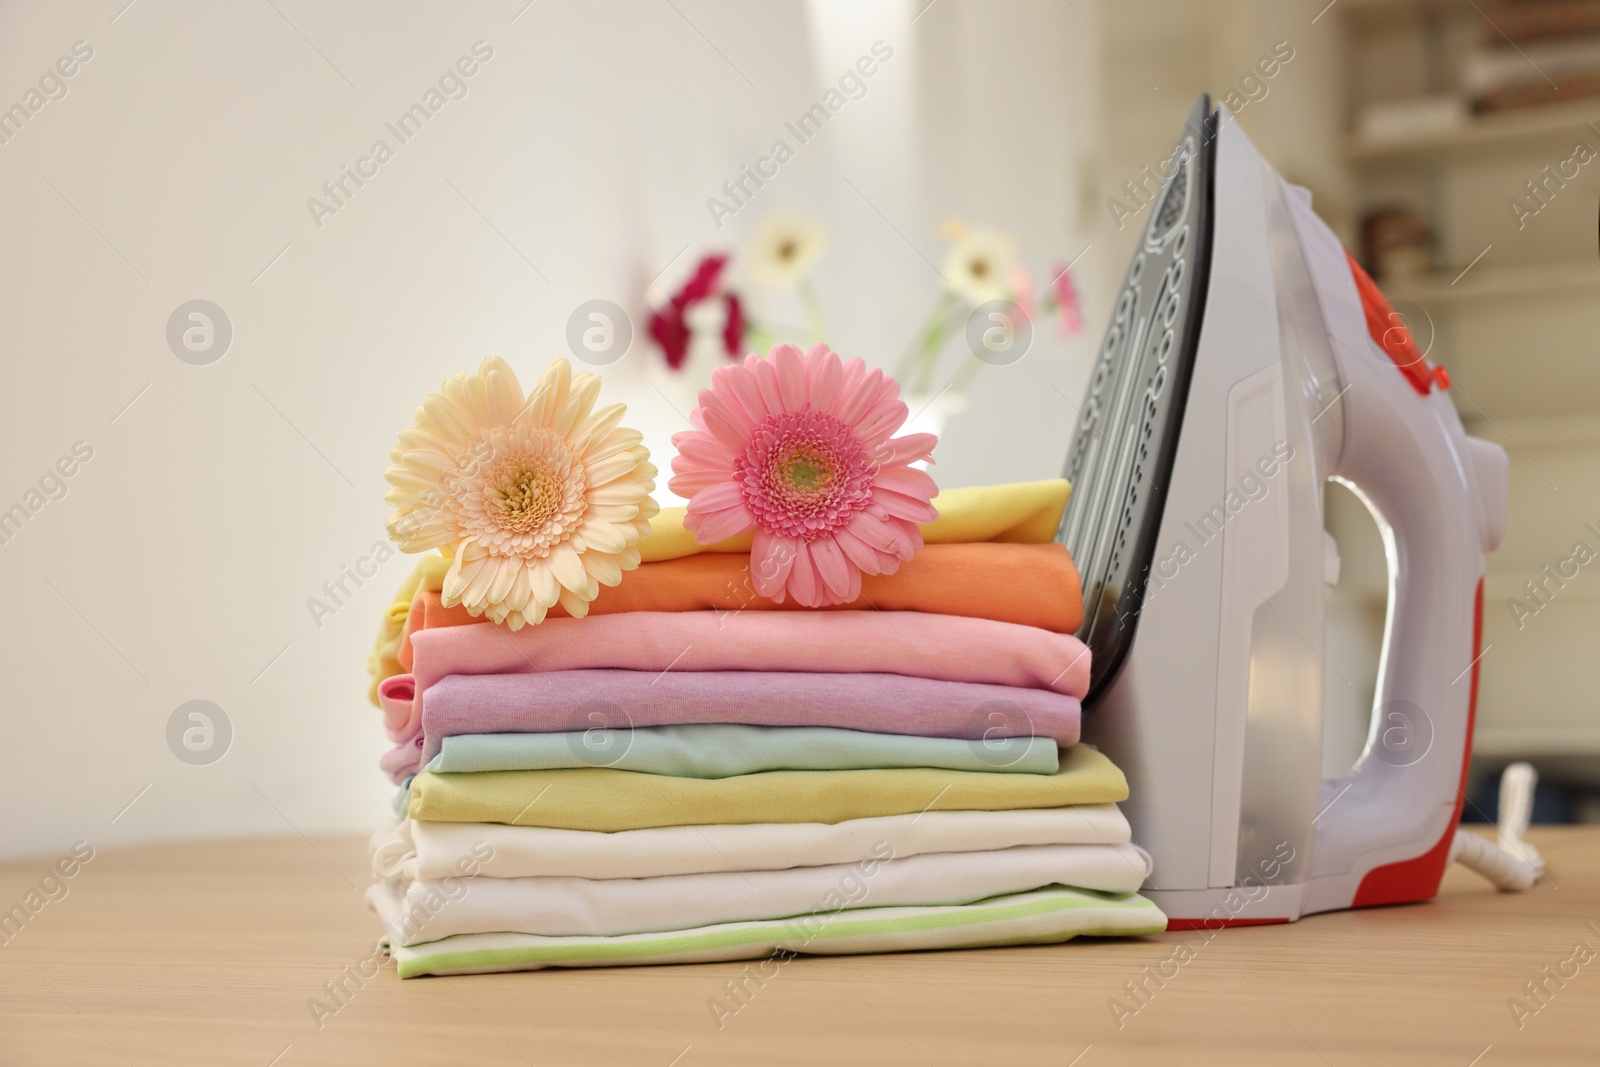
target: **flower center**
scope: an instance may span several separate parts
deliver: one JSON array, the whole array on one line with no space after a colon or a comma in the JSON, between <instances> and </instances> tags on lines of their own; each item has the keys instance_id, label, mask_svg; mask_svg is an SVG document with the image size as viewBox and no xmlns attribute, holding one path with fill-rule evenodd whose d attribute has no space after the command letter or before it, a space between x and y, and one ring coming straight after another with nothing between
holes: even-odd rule
<instances>
[{"instance_id":1,"label":"flower center","mask_svg":"<svg viewBox=\"0 0 1600 1067\"><path fill-rule=\"evenodd\" d=\"M786 481L791 488L802 493L813 493L825 485L831 474L826 457L811 451L803 451L790 457L785 472Z\"/></svg>"},{"instance_id":2,"label":"flower center","mask_svg":"<svg viewBox=\"0 0 1600 1067\"><path fill-rule=\"evenodd\" d=\"M544 526L560 507L563 488L544 462L537 461L526 466L509 468L501 473L497 483L485 488L486 501L506 528L518 532L528 532Z\"/></svg>"},{"instance_id":3,"label":"flower center","mask_svg":"<svg viewBox=\"0 0 1600 1067\"><path fill-rule=\"evenodd\" d=\"M785 240L777 247L777 254L779 259L785 261L792 260L798 251L796 241L792 240Z\"/></svg>"},{"instance_id":4,"label":"flower center","mask_svg":"<svg viewBox=\"0 0 1600 1067\"><path fill-rule=\"evenodd\" d=\"M496 428L485 434L481 456L465 463L450 481L454 489L450 506L459 526L497 554L541 558L570 537L582 523L586 506L587 477L583 464L573 455L566 440L553 429L523 424Z\"/></svg>"},{"instance_id":5,"label":"flower center","mask_svg":"<svg viewBox=\"0 0 1600 1067\"><path fill-rule=\"evenodd\" d=\"M735 474L749 508L759 524L770 532L809 541L844 527L871 501L872 469L862 443L840 419L818 410L774 414L755 430L744 454L735 463Z\"/></svg>"},{"instance_id":6,"label":"flower center","mask_svg":"<svg viewBox=\"0 0 1600 1067\"><path fill-rule=\"evenodd\" d=\"M988 275L990 267L987 261L981 258L975 258L969 261L969 269L975 278L982 279Z\"/></svg>"}]
</instances>

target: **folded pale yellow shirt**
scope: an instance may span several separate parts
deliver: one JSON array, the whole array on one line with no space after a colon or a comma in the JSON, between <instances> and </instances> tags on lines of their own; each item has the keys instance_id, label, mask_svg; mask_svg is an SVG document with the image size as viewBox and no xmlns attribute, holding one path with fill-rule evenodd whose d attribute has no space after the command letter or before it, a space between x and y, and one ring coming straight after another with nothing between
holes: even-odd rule
<instances>
[{"instance_id":1,"label":"folded pale yellow shirt","mask_svg":"<svg viewBox=\"0 0 1600 1067\"><path fill-rule=\"evenodd\" d=\"M1003 774L923 768L766 772L719 779L693 779L601 768L418 775L412 782L409 816L417 821L482 822L604 832L673 826L742 823L828 823L933 810L1019 810L1120 802L1129 795L1123 774L1108 758L1089 746L1077 745L1065 750L1056 775Z\"/></svg>"},{"instance_id":2,"label":"folded pale yellow shirt","mask_svg":"<svg viewBox=\"0 0 1600 1067\"><path fill-rule=\"evenodd\" d=\"M939 494L932 500L940 518L922 525L925 544L992 542L1037 544L1048 542L1055 536L1069 493L1068 483L1061 478L1044 481L952 489ZM750 552L752 534L739 535L710 546L699 545L684 524L686 508L663 509L651 522L651 533L639 543L642 562L662 561L705 552Z\"/></svg>"},{"instance_id":3,"label":"folded pale yellow shirt","mask_svg":"<svg viewBox=\"0 0 1600 1067\"><path fill-rule=\"evenodd\" d=\"M1042 481L950 489L932 500L940 518L921 526L926 544L952 544L986 542L1042 544L1054 539L1071 489L1063 478ZM377 642L368 664L373 680L370 699L377 704L376 686L385 678L404 672L397 658L407 614L418 590L439 591L451 560L435 552L422 557L386 610ZM699 544L684 526L685 508L666 508L651 520L651 533L639 542L641 562L657 562L708 552L749 552L752 536L746 533L709 546Z\"/></svg>"}]
</instances>

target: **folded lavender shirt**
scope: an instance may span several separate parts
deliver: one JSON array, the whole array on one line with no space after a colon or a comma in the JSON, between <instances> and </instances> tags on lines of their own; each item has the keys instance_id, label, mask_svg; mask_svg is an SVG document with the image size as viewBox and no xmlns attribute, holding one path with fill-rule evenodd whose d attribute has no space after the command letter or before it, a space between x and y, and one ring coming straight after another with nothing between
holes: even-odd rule
<instances>
[{"instance_id":1,"label":"folded lavender shirt","mask_svg":"<svg viewBox=\"0 0 1600 1067\"><path fill-rule=\"evenodd\" d=\"M831 727L878 733L983 741L1012 737L1041 737L1069 747L1079 740L1080 701L1046 690L960 682L946 682L888 674L820 674L735 671L657 674L622 670L570 670L544 674L447 676L423 693L422 732L402 742L382 759L383 768L393 776L411 773L439 753L444 737L469 734L578 732L599 728L619 731L654 726L715 723L772 726Z\"/></svg>"},{"instance_id":2,"label":"folded lavender shirt","mask_svg":"<svg viewBox=\"0 0 1600 1067\"><path fill-rule=\"evenodd\" d=\"M1083 696L1089 678L1089 651L1077 638L1014 623L913 612L727 612L693 611L668 613L637 612L581 619L557 618L515 632L487 623L425 630L413 635L413 673L387 680L386 723L395 741L414 736L421 719L421 699L415 696L404 722L393 721L394 695L408 688L417 696L448 675L530 674L609 667L653 673L736 671L870 673L1040 689L1075 698Z\"/></svg>"}]
</instances>

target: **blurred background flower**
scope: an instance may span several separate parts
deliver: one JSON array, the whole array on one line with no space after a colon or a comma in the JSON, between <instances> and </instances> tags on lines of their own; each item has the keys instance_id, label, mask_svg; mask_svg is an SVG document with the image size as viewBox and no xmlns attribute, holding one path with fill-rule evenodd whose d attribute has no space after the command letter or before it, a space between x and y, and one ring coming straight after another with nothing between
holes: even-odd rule
<instances>
[{"instance_id":1,"label":"blurred background flower","mask_svg":"<svg viewBox=\"0 0 1600 1067\"><path fill-rule=\"evenodd\" d=\"M1082 331L1083 324L1081 307L1070 264L1059 264L1052 269L1051 281L1046 298L1046 309L1056 313L1060 335L1066 338L1072 338Z\"/></svg>"},{"instance_id":2,"label":"blurred background flower","mask_svg":"<svg viewBox=\"0 0 1600 1067\"><path fill-rule=\"evenodd\" d=\"M651 310L648 326L649 335L662 351L668 367L680 371L687 361L697 325L704 323L703 310L707 305L721 303L724 313L719 321L724 350L729 358L736 357L743 343L746 324L742 301L738 293L723 284L724 271L730 257L727 253L707 254L699 260L690 277L663 306Z\"/></svg>"},{"instance_id":3,"label":"blurred background flower","mask_svg":"<svg viewBox=\"0 0 1600 1067\"><path fill-rule=\"evenodd\" d=\"M950 290L973 306L996 300L1012 299L1016 291L1015 285L1018 263L1015 239L1010 235L987 229L972 228L956 219L945 223L941 230L953 241L944 258L941 269Z\"/></svg>"},{"instance_id":4,"label":"blurred background flower","mask_svg":"<svg viewBox=\"0 0 1600 1067\"><path fill-rule=\"evenodd\" d=\"M813 276L829 244L828 226L812 215L782 211L757 219L738 262L731 253L703 254L684 282L650 313L649 336L662 351L669 374L653 375L655 389L681 413L696 407L700 390L711 385L713 372L749 348L760 352L781 344L813 345L833 343ZM1008 232L947 217L937 231L948 243L939 272L942 282L927 316L911 335L894 372L909 407L908 431L936 434L967 408L966 394L979 374L996 360L958 343L955 360L948 357L952 340L967 333L972 314L985 305L1004 300L1010 307L985 309L985 323L1002 316L1008 337L1029 336L1041 309L1058 314L1062 337L1071 338L1082 328L1077 292L1068 266L1056 266L1041 292L1020 252L1018 241ZM772 302L785 303L792 295L804 317L801 325L772 316ZM732 279L740 272L759 283L765 294L757 305Z\"/></svg>"},{"instance_id":5,"label":"blurred background flower","mask_svg":"<svg viewBox=\"0 0 1600 1067\"><path fill-rule=\"evenodd\" d=\"M807 216L792 214L775 214L764 217L757 225L747 253L751 273L761 284L777 289L793 289L809 279L812 269L826 249L828 240L827 230L820 222Z\"/></svg>"}]
</instances>

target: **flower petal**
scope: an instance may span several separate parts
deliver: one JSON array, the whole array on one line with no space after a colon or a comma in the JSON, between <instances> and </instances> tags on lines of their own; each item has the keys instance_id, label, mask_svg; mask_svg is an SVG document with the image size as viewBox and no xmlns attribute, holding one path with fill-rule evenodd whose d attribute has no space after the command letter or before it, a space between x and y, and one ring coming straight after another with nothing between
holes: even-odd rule
<instances>
[{"instance_id":1,"label":"flower petal","mask_svg":"<svg viewBox=\"0 0 1600 1067\"><path fill-rule=\"evenodd\" d=\"M485 378L487 406L487 422L494 424L508 424L514 419L525 402L519 384L511 368L502 360L485 360L479 371Z\"/></svg>"},{"instance_id":2,"label":"flower petal","mask_svg":"<svg viewBox=\"0 0 1600 1067\"><path fill-rule=\"evenodd\" d=\"M929 460L939 440L936 435L924 433L915 433L892 438L877 446L875 457L881 466L903 465L915 462Z\"/></svg>"},{"instance_id":3,"label":"flower petal","mask_svg":"<svg viewBox=\"0 0 1600 1067\"><path fill-rule=\"evenodd\" d=\"M707 433L698 431L683 431L672 435L672 444L677 453L673 461L674 470L679 470L679 458L692 463L725 470L731 475L735 453L724 448L721 442Z\"/></svg>"},{"instance_id":4,"label":"flower petal","mask_svg":"<svg viewBox=\"0 0 1600 1067\"><path fill-rule=\"evenodd\" d=\"M679 473L668 481L668 488L677 496L688 499L718 484L726 484L732 476L732 472L722 472L711 470L702 470L689 473Z\"/></svg>"},{"instance_id":5,"label":"flower petal","mask_svg":"<svg viewBox=\"0 0 1600 1067\"><path fill-rule=\"evenodd\" d=\"M466 585L461 573L463 565L463 558L459 554L454 556L441 584L441 595L444 606L449 607L453 606L459 602L458 593Z\"/></svg>"},{"instance_id":6,"label":"flower petal","mask_svg":"<svg viewBox=\"0 0 1600 1067\"><path fill-rule=\"evenodd\" d=\"M552 573L561 586L570 591L579 592L586 588L587 576L578 553L567 542L553 548L547 560Z\"/></svg>"},{"instance_id":7,"label":"flower petal","mask_svg":"<svg viewBox=\"0 0 1600 1067\"><path fill-rule=\"evenodd\" d=\"M881 560L884 555L851 532L849 528L834 531L833 538L848 559L861 571L870 575L880 574L882 567Z\"/></svg>"},{"instance_id":8,"label":"flower petal","mask_svg":"<svg viewBox=\"0 0 1600 1067\"><path fill-rule=\"evenodd\" d=\"M625 480L618 480L590 490L588 498L591 503L608 504L631 504L638 503L648 497L650 487L646 484Z\"/></svg>"},{"instance_id":9,"label":"flower petal","mask_svg":"<svg viewBox=\"0 0 1600 1067\"><path fill-rule=\"evenodd\" d=\"M547 559L529 561L527 568L529 573L532 599L541 612L559 602L560 585Z\"/></svg>"},{"instance_id":10,"label":"flower petal","mask_svg":"<svg viewBox=\"0 0 1600 1067\"><path fill-rule=\"evenodd\" d=\"M488 601L488 593L498 577L503 566L509 563L505 558L497 556L489 556L480 561L470 582L461 595L461 601L468 605L481 607ZM473 563L468 563L466 567L472 567Z\"/></svg>"},{"instance_id":11,"label":"flower petal","mask_svg":"<svg viewBox=\"0 0 1600 1067\"><path fill-rule=\"evenodd\" d=\"M591 551L582 555L582 561L588 574L602 586L615 587L622 581L623 572L616 555L608 553Z\"/></svg>"},{"instance_id":12,"label":"flower petal","mask_svg":"<svg viewBox=\"0 0 1600 1067\"><path fill-rule=\"evenodd\" d=\"M912 498L886 488L881 485L873 489L873 501L884 509L889 515L916 523L931 521L937 517L937 512L925 498Z\"/></svg>"},{"instance_id":13,"label":"flower petal","mask_svg":"<svg viewBox=\"0 0 1600 1067\"><path fill-rule=\"evenodd\" d=\"M756 354L750 354L743 365L750 371L769 414L776 414L786 410L779 386L777 373L773 362Z\"/></svg>"},{"instance_id":14,"label":"flower petal","mask_svg":"<svg viewBox=\"0 0 1600 1067\"><path fill-rule=\"evenodd\" d=\"M816 345L809 351L807 358L810 366L809 403L813 409L832 413L840 398L843 384L843 368L841 362L823 345Z\"/></svg>"},{"instance_id":15,"label":"flower petal","mask_svg":"<svg viewBox=\"0 0 1600 1067\"><path fill-rule=\"evenodd\" d=\"M640 431L630 428L615 428L605 435L592 441L582 455L586 462L602 459L621 451L630 450L642 444L643 436Z\"/></svg>"},{"instance_id":16,"label":"flower petal","mask_svg":"<svg viewBox=\"0 0 1600 1067\"><path fill-rule=\"evenodd\" d=\"M571 435L571 450L576 454L583 455L586 459L591 458L588 454L593 443L604 440L616 428L626 411L626 404L615 403L592 413L581 421Z\"/></svg>"},{"instance_id":17,"label":"flower petal","mask_svg":"<svg viewBox=\"0 0 1600 1067\"><path fill-rule=\"evenodd\" d=\"M578 593L563 589L560 596L560 602L562 606L572 618L583 618L588 614L589 600L585 599Z\"/></svg>"},{"instance_id":18,"label":"flower petal","mask_svg":"<svg viewBox=\"0 0 1600 1067\"><path fill-rule=\"evenodd\" d=\"M823 605L822 591L810 557L809 546L802 542L795 542L793 561L785 586L788 592L793 594L797 603L807 607L817 607Z\"/></svg>"},{"instance_id":19,"label":"flower petal","mask_svg":"<svg viewBox=\"0 0 1600 1067\"><path fill-rule=\"evenodd\" d=\"M692 513L685 518L685 526L694 532L697 543L705 545L715 544L728 538L751 530L755 525L755 518L740 499L728 508ZM708 493L719 487L713 487Z\"/></svg>"},{"instance_id":20,"label":"flower petal","mask_svg":"<svg viewBox=\"0 0 1600 1067\"><path fill-rule=\"evenodd\" d=\"M822 583L830 595L829 603L847 603L853 598L849 596L852 570L858 572L832 537L821 537L810 544L810 558Z\"/></svg>"},{"instance_id":21,"label":"flower petal","mask_svg":"<svg viewBox=\"0 0 1600 1067\"><path fill-rule=\"evenodd\" d=\"M527 560L523 565L517 568L516 572L515 581L505 597L505 603L512 609L520 613L528 607L532 600L531 589L530 564Z\"/></svg>"},{"instance_id":22,"label":"flower petal","mask_svg":"<svg viewBox=\"0 0 1600 1067\"><path fill-rule=\"evenodd\" d=\"M873 514L870 509L858 513L846 529L870 547L884 554L898 556L904 554L898 530L890 523Z\"/></svg>"},{"instance_id":23,"label":"flower petal","mask_svg":"<svg viewBox=\"0 0 1600 1067\"><path fill-rule=\"evenodd\" d=\"M700 404L696 411L705 424L708 433L734 452L741 452L749 445L750 433L742 424L725 412L712 392L708 389L700 391Z\"/></svg>"},{"instance_id":24,"label":"flower petal","mask_svg":"<svg viewBox=\"0 0 1600 1067\"><path fill-rule=\"evenodd\" d=\"M799 348L791 344L781 344L773 347L768 359L775 371L784 410L799 411L805 408L808 396L804 357Z\"/></svg>"},{"instance_id":25,"label":"flower petal","mask_svg":"<svg viewBox=\"0 0 1600 1067\"><path fill-rule=\"evenodd\" d=\"M869 446L875 445L882 439L886 439L902 426L909 414L907 406L899 400L887 400L872 408L853 427L854 432Z\"/></svg>"},{"instance_id":26,"label":"flower petal","mask_svg":"<svg viewBox=\"0 0 1600 1067\"><path fill-rule=\"evenodd\" d=\"M409 465L396 465L388 467L383 476L388 483L398 489L415 493L420 493L438 489L438 479L429 477L424 473Z\"/></svg>"},{"instance_id":27,"label":"flower petal","mask_svg":"<svg viewBox=\"0 0 1600 1067\"><path fill-rule=\"evenodd\" d=\"M782 595L800 543L796 540L772 534L767 531L758 529L753 536L750 565L752 582L759 594L781 603Z\"/></svg>"},{"instance_id":28,"label":"flower petal","mask_svg":"<svg viewBox=\"0 0 1600 1067\"><path fill-rule=\"evenodd\" d=\"M848 426L852 427L877 403L884 388L885 377L880 369L865 370L864 365L859 381L846 391L842 402L834 414ZM846 367L846 383L850 382L850 368ZM852 359L852 365L860 362Z\"/></svg>"},{"instance_id":29,"label":"flower petal","mask_svg":"<svg viewBox=\"0 0 1600 1067\"><path fill-rule=\"evenodd\" d=\"M577 532L584 540L588 550L609 553L619 552L628 547L625 536L619 526L606 522L585 522Z\"/></svg>"},{"instance_id":30,"label":"flower petal","mask_svg":"<svg viewBox=\"0 0 1600 1067\"><path fill-rule=\"evenodd\" d=\"M641 513L638 505L611 505L591 504L584 513L585 522L600 522L623 523L633 519Z\"/></svg>"},{"instance_id":31,"label":"flower petal","mask_svg":"<svg viewBox=\"0 0 1600 1067\"><path fill-rule=\"evenodd\" d=\"M926 471L910 467L898 466L880 468L877 474L876 482L878 486L914 499L929 500L938 493L936 483Z\"/></svg>"},{"instance_id":32,"label":"flower petal","mask_svg":"<svg viewBox=\"0 0 1600 1067\"><path fill-rule=\"evenodd\" d=\"M739 483L732 481L723 481L696 495L689 501L687 518L693 519L695 512L716 511L744 503L743 491Z\"/></svg>"},{"instance_id":33,"label":"flower petal","mask_svg":"<svg viewBox=\"0 0 1600 1067\"><path fill-rule=\"evenodd\" d=\"M634 473L640 465L632 453L624 453L583 465L589 486L600 486ZM654 474L653 468L644 476L648 477Z\"/></svg>"},{"instance_id":34,"label":"flower petal","mask_svg":"<svg viewBox=\"0 0 1600 1067\"><path fill-rule=\"evenodd\" d=\"M759 424L767 418L769 411L753 373L749 368L741 364L718 369L713 376L714 382L717 374L722 374L727 389L748 414L753 424Z\"/></svg>"},{"instance_id":35,"label":"flower petal","mask_svg":"<svg viewBox=\"0 0 1600 1067\"><path fill-rule=\"evenodd\" d=\"M554 413L567 396L571 375L570 363L563 358L555 360L547 367L525 404L525 408L534 423L540 425L549 425Z\"/></svg>"},{"instance_id":36,"label":"flower petal","mask_svg":"<svg viewBox=\"0 0 1600 1067\"><path fill-rule=\"evenodd\" d=\"M470 440L474 431L473 424L459 402L461 387L459 381L454 379L443 384L441 393L431 394L423 400L420 411L420 416L416 421L429 423L447 440L457 443L463 443Z\"/></svg>"},{"instance_id":37,"label":"flower petal","mask_svg":"<svg viewBox=\"0 0 1600 1067\"><path fill-rule=\"evenodd\" d=\"M523 561L516 557L501 557L493 578L483 598L485 603L491 605L498 604L506 598L515 584L517 577L523 570Z\"/></svg>"}]
</instances>

